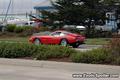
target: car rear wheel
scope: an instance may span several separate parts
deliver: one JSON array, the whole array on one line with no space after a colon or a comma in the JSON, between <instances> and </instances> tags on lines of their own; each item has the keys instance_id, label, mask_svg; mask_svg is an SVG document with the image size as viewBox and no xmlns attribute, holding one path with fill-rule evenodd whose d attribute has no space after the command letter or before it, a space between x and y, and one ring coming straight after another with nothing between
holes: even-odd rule
<instances>
[{"instance_id":1,"label":"car rear wheel","mask_svg":"<svg viewBox=\"0 0 120 80\"><path fill-rule=\"evenodd\" d=\"M60 43L61 46L67 46L68 44L68 43L66 39L62 39Z\"/></svg>"},{"instance_id":2,"label":"car rear wheel","mask_svg":"<svg viewBox=\"0 0 120 80\"><path fill-rule=\"evenodd\" d=\"M41 43L40 39L35 39L34 42L35 45L41 45Z\"/></svg>"}]
</instances>

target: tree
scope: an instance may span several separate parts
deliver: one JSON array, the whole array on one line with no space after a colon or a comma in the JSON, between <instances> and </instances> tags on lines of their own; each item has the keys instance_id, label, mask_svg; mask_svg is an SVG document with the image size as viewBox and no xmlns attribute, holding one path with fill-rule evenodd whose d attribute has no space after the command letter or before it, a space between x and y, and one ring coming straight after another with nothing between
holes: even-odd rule
<instances>
[{"instance_id":1,"label":"tree","mask_svg":"<svg viewBox=\"0 0 120 80\"><path fill-rule=\"evenodd\" d=\"M105 19L105 11L104 9L106 8L105 5L114 5L112 4L116 1L114 0L55 0L55 2L51 1L54 7L57 11L58 12L53 12L55 13L51 12L44 11L42 12L45 16L46 14L50 19L55 20L64 21L65 23L72 24L77 24L84 23L86 19L87 21L88 17L90 19L94 19L96 21L100 19Z\"/></svg>"},{"instance_id":2,"label":"tree","mask_svg":"<svg viewBox=\"0 0 120 80\"><path fill-rule=\"evenodd\" d=\"M80 24L86 25L87 30L86 34L87 33L86 35L89 35L91 31L92 28L93 30L94 24L100 23L98 22L100 21L104 22L106 18L105 17L105 5L110 4L110 6L113 0L55 0L57 1L52 2L54 1L51 1L52 4L56 10L56 12L52 12L44 11L42 12L43 14L48 16L48 18L54 22L54 21L58 21L63 22L63 24L77 25L81 25Z\"/></svg>"},{"instance_id":3,"label":"tree","mask_svg":"<svg viewBox=\"0 0 120 80\"><path fill-rule=\"evenodd\" d=\"M87 21L88 17L91 21L92 20L94 19L96 21L100 19L102 19L103 15L102 9L101 12L99 8L100 3L98 2L101 0L68 0L70 1L66 0L57 0L54 4L53 2L53 6L57 9L59 17L59 20L61 20L65 22L65 24L73 24L80 25L78 24L83 23L83 25L86 19Z\"/></svg>"}]
</instances>

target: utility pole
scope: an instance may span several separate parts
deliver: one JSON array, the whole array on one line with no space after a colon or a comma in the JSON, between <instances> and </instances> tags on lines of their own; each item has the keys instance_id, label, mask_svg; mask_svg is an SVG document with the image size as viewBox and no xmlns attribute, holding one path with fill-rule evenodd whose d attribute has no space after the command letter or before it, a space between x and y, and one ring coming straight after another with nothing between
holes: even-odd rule
<instances>
[{"instance_id":1,"label":"utility pole","mask_svg":"<svg viewBox=\"0 0 120 80\"><path fill-rule=\"evenodd\" d=\"M9 0L11 1L9 2L7 10L5 15L4 22L6 22L8 14L12 1L13 0Z\"/></svg>"},{"instance_id":2,"label":"utility pole","mask_svg":"<svg viewBox=\"0 0 120 80\"><path fill-rule=\"evenodd\" d=\"M4 28L3 26L2 31L3 33L5 31L5 27L7 24L7 18L10 7L12 3L12 0L10 0L8 5L7 9L3 23Z\"/></svg>"}]
</instances>

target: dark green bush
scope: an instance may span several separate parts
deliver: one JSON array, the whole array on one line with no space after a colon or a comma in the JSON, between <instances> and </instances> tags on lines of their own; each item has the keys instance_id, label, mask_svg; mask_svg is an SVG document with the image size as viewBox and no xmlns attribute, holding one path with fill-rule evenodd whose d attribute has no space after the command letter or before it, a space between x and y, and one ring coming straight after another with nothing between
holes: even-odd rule
<instances>
[{"instance_id":1,"label":"dark green bush","mask_svg":"<svg viewBox=\"0 0 120 80\"><path fill-rule=\"evenodd\" d=\"M112 64L120 65L120 57L116 58L114 63Z\"/></svg>"},{"instance_id":2,"label":"dark green bush","mask_svg":"<svg viewBox=\"0 0 120 80\"><path fill-rule=\"evenodd\" d=\"M30 26L21 26L25 29L23 30L30 30L34 27Z\"/></svg>"},{"instance_id":3,"label":"dark green bush","mask_svg":"<svg viewBox=\"0 0 120 80\"><path fill-rule=\"evenodd\" d=\"M24 28L20 26L17 26L14 30L15 33L20 33L24 31Z\"/></svg>"},{"instance_id":4,"label":"dark green bush","mask_svg":"<svg viewBox=\"0 0 120 80\"><path fill-rule=\"evenodd\" d=\"M39 49L38 53L36 53L35 52L34 57L39 60L53 58L60 58L69 57L72 53L76 53L76 51L70 48L61 46L60 46L55 45L57 46L53 45L45 46L47 45L43 45L40 47L39 47L38 51Z\"/></svg>"},{"instance_id":5,"label":"dark green bush","mask_svg":"<svg viewBox=\"0 0 120 80\"><path fill-rule=\"evenodd\" d=\"M17 26L13 24L8 24L6 28L6 31L11 32L18 33L22 33L19 35L23 36L21 35L26 36L32 35L35 31L36 32L34 28L35 27L29 26Z\"/></svg>"},{"instance_id":6,"label":"dark green bush","mask_svg":"<svg viewBox=\"0 0 120 80\"><path fill-rule=\"evenodd\" d=\"M12 58L23 57L28 57L32 56L35 51L36 53L37 47L33 45L26 44L22 43L24 44L18 43L0 43L0 57L8 58Z\"/></svg>"},{"instance_id":7,"label":"dark green bush","mask_svg":"<svg viewBox=\"0 0 120 80\"><path fill-rule=\"evenodd\" d=\"M43 45L37 46L32 44L24 43L0 43L0 57L7 58L11 58L26 57L31 57L35 58L39 60L43 60L51 58L59 58L68 57L73 53L75 53L75 50L71 49L67 47L58 46L56 45Z\"/></svg>"},{"instance_id":8,"label":"dark green bush","mask_svg":"<svg viewBox=\"0 0 120 80\"><path fill-rule=\"evenodd\" d=\"M22 26L22 32L19 32L21 33L17 36L22 37L30 36L34 33L35 33L34 27L30 26Z\"/></svg>"},{"instance_id":9,"label":"dark green bush","mask_svg":"<svg viewBox=\"0 0 120 80\"><path fill-rule=\"evenodd\" d=\"M109 47L108 45L110 52L111 50L112 55L117 57L120 56L120 38L113 38L110 42Z\"/></svg>"},{"instance_id":10,"label":"dark green bush","mask_svg":"<svg viewBox=\"0 0 120 80\"><path fill-rule=\"evenodd\" d=\"M7 31L10 32L14 32L14 30L16 27L16 25L14 24L8 24L6 28Z\"/></svg>"},{"instance_id":11,"label":"dark green bush","mask_svg":"<svg viewBox=\"0 0 120 80\"><path fill-rule=\"evenodd\" d=\"M6 43L0 43L0 57L3 57L3 53L7 45Z\"/></svg>"},{"instance_id":12,"label":"dark green bush","mask_svg":"<svg viewBox=\"0 0 120 80\"><path fill-rule=\"evenodd\" d=\"M95 50L85 52L81 52L74 54L71 55L71 58L73 62L75 62L80 63L78 62L85 63L95 63L99 64L104 63L108 63L107 58L108 60L108 55L112 55L108 53L110 52L104 49L93 49ZM112 58L111 56L110 59ZM111 61L110 60L110 62L111 62Z\"/></svg>"},{"instance_id":13,"label":"dark green bush","mask_svg":"<svg viewBox=\"0 0 120 80\"><path fill-rule=\"evenodd\" d=\"M120 65L120 38L112 38L110 42L107 47L107 48L110 52L113 58L112 63L113 64Z\"/></svg>"},{"instance_id":14,"label":"dark green bush","mask_svg":"<svg viewBox=\"0 0 120 80\"><path fill-rule=\"evenodd\" d=\"M29 33L33 31L33 27L31 26L17 26L14 30L14 32L19 33L25 32L28 33L29 31Z\"/></svg>"},{"instance_id":15,"label":"dark green bush","mask_svg":"<svg viewBox=\"0 0 120 80\"><path fill-rule=\"evenodd\" d=\"M112 53L110 49L105 47L106 48L95 49L90 51L82 52L78 52L71 48L67 47L60 46L56 45L41 45L39 46L31 44L25 43L0 43L0 57L5 58L15 58L30 57L34 58L38 60L43 60L54 59L54 58L56 59L69 58L74 62L80 63L84 63L101 64L111 64L120 65L120 57L117 53L117 55Z\"/></svg>"},{"instance_id":16,"label":"dark green bush","mask_svg":"<svg viewBox=\"0 0 120 80\"><path fill-rule=\"evenodd\" d=\"M90 27L86 27L85 34L87 38L111 38L112 36L112 31L105 31L101 29L96 29L94 25L93 27L89 28Z\"/></svg>"}]
</instances>

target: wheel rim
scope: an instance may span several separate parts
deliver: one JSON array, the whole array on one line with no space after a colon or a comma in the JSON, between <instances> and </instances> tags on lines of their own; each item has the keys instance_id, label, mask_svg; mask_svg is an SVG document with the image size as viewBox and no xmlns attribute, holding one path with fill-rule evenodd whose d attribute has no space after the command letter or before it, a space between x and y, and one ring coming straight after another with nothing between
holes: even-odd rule
<instances>
[{"instance_id":1,"label":"wheel rim","mask_svg":"<svg viewBox=\"0 0 120 80\"><path fill-rule=\"evenodd\" d=\"M67 46L67 41L66 40L62 40L61 43L62 46Z\"/></svg>"},{"instance_id":2,"label":"wheel rim","mask_svg":"<svg viewBox=\"0 0 120 80\"><path fill-rule=\"evenodd\" d=\"M39 39L35 39L34 44L36 45L40 45L41 43Z\"/></svg>"}]
</instances>

